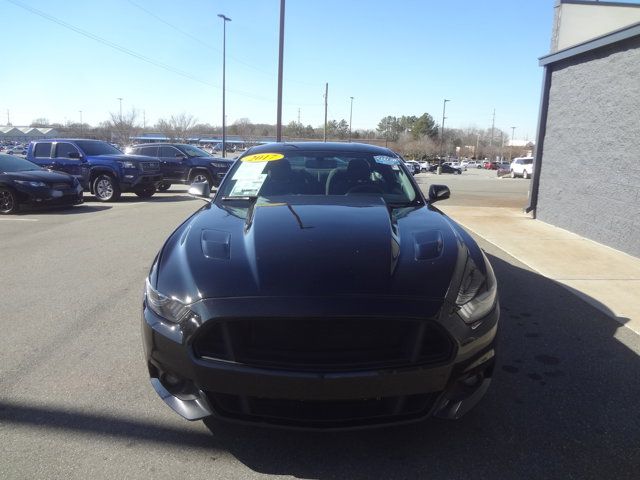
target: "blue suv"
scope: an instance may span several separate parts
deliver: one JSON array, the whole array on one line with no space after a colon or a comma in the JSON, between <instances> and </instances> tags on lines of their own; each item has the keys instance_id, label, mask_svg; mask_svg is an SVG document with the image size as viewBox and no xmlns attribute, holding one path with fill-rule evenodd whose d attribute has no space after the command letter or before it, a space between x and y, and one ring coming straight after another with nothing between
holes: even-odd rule
<instances>
[{"instance_id":1,"label":"blue suv","mask_svg":"<svg viewBox=\"0 0 640 480\"><path fill-rule=\"evenodd\" d=\"M145 144L135 145L126 150L130 153L153 157L159 162L163 177L163 181L158 187L158 191L165 191L173 184L189 184L193 182L208 182L210 187L217 187L234 161L229 159L214 157L199 148L188 144L166 143Z\"/></svg>"},{"instance_id":2,"label":"blue suv","mask_svg":"<svg viewBox=\"0 0 640 480\"><path fill-rule=\"evenodd\" d=\"M126 155L109 143L97 140L77 139L47 139L32 141L28 146L26 159L38 165L53 170L65 172L78 178L85 191L91 191L100 202L116 201L123 192L133 192L141 198L150 198L156 191L157 185L162 182L162 176L157 159L139 156Z\"/></svg>"}]
</instances>

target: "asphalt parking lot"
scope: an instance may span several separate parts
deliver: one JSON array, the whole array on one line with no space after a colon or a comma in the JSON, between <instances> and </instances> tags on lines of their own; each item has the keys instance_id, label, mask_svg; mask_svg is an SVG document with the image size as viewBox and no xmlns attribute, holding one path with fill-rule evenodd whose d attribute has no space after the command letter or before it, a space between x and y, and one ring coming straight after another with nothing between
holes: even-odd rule
<instances>
[{"instance_id":1,"label":"asphalt parking lot","mask_svg":"<svg viewBox=\"0 0 640 480\"><path fill-rule=\"evenodd\" d=\"M419 424L368 431L321 433L297 432L220 424L212 435L201 422L190 423L176 416L157 396L149 384L141 347L139 311L144 278L154 257L167 235L182 221L203 204L186 196L186 187L175 187L146 201L129 194L116 204L99 204L86 195L86 204L71 209L46 211L0 218L0 318L3 326L0 341L0 478L260 478L270 476L322 479L365 478L495 479L528 478L636 478L640 455L640 382L640 338L562 287L532 271L492 245L479 239L493 265L499 282L502 313L498 365L491 389L478 408L458 422L434 420ZM447 183L452 190L451 204L473 206L525 206L528 180L495 178L495 172L469 171L460 176L421 174L416 178L425 189L431 183Z\"/></svg>"}]
</instances>

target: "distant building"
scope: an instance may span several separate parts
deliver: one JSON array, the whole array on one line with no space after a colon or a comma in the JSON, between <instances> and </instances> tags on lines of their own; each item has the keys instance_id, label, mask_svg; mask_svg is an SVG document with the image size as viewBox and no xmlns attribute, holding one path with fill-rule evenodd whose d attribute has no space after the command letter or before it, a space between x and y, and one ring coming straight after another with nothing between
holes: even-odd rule
<instances>
[{"instance_id":1,"label":"distant building","mask_svg":"<svg viewBox=\"0 0 640 480\"><path fill-rule=\"evenodd\" d=\"M537 148L527 211L533 211L536 218L636 256L640 254L640 3L574 0L557 0L551 53L539 60L544 69L544 79L536 144Z\"/></svg>"},{"instance_id":2,"label":"distant building","mask_svg":"<svg viewBox=\"0 0 640 480\"><path fill-rule=\"evenodd\" d=\"M14 142L27 142L34 140L45 138L53 138L59 135L57 131L53 128L35 127L28 127L14 126L8 125L10 126L0 126L0 142L5 142L9 141Z\"/></svg>"}]
</instances>

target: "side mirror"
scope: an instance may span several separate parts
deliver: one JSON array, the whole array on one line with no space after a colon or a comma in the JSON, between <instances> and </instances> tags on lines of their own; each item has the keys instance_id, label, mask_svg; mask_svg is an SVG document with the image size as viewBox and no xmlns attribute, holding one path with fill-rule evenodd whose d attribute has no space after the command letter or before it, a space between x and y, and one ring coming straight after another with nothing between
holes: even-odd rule
<instances>
[{"instance_id":1,"label":"side mirror","mask_svg":"<svg viewBox=\"0 0 640 480\"><path fill-rule=\"evenodd\" d=\"M430 203L433 203L437 201L448 199L450 196L450 192L449 188L445 185L431 185L428 194Z\"/></svg>"},{"instance_id":2,"label":"side mirror","mask_svg":"<svg viewBox=\"0 0 640 480\"><path fill-rule=\"evenodd\" d=\"M77 152L69 152L67 156L71 159L77 159L81 158L81 155Z\"/></svg>"},{"instance_id":3,"label":"side mirror","mask_svg":"<svg viewBox=\"0 0 640 480\"><path fill-rule=\"evenodd\" d=\"M208 182L195 182L190 185L189 191L188 189L188 194L194 197L208 199L206 200L210 200L211 190Z\"/></svg>"}]
</instances>

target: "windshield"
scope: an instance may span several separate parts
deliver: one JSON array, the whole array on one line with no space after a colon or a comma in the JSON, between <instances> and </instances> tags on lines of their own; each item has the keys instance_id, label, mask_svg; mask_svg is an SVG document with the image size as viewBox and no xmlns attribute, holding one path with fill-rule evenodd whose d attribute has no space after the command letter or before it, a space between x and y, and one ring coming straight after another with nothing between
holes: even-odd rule
<instances>
[{"instance_id":1,"label":"windshield","mask_svg":"<svg viewBox=\"0 0 640 480\"><path fill-rule=\"evenodd\" d=\"M123 153L113 146L105 142L97 141L76 141L75 143L81 148L85 155L89 156L108 155L114 155L112 154L120 155Z\"/></svg>"},{"instance_id":2,"label":"windshield","mask_svg":"<svg viewBox=\"0 0 640 480\"><path fill-rule=\"evenodd\" d=\"M395 156L379 155L369 153L297 152L247 155L235 164L221 188L220 197L224 200L236 198L256 197L320 195L350 195L363 194L382 196L387 203L406 205L418 200L419 196L414 188L409 176L401 166L401 159Z\"/></svg>"},{"instance_id":3,"label":"windshield","mask_svg":"<svg viewBox=\"0 0 640 480\"><path fill-rule=\"evenodd\" d=\"M14 172L25 171L42 170L39 166L29 161L20 158L7 155L0 155L0 172Z\"/></svg>"},{"instance_id":4,"label":"windshield","mask_svg":"<svg viewBox=\"0 0 640 480\"><path fill-rule=\"evenodd\" d=\"M181 145L180 148L188 157L210 157L211 155L203 150L194 146L190 145Z\"/></svg>"}]
</instances>

